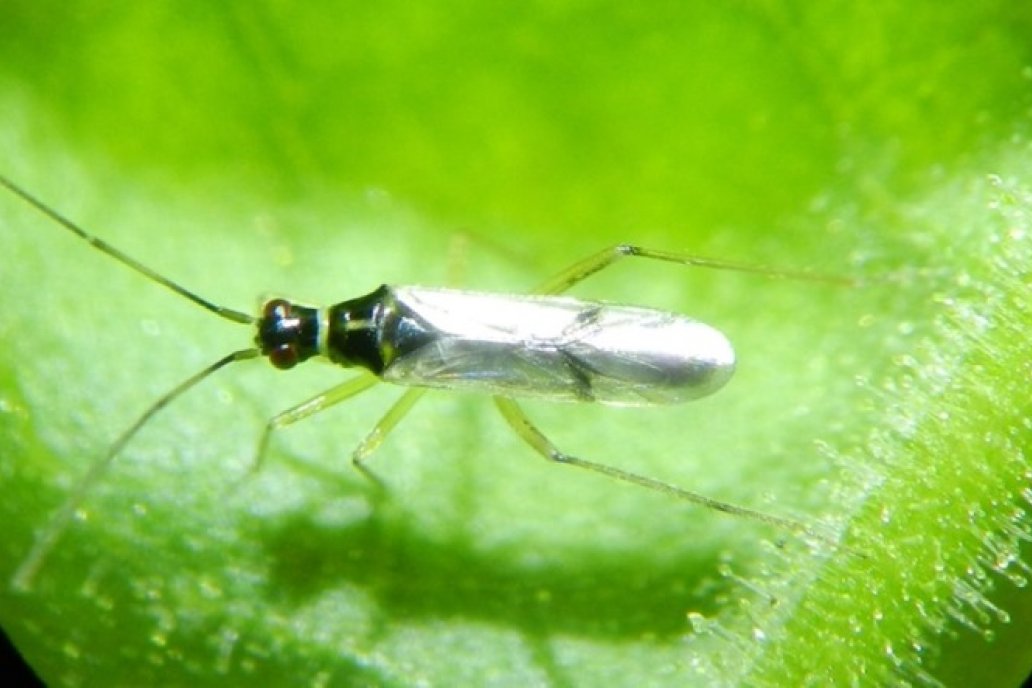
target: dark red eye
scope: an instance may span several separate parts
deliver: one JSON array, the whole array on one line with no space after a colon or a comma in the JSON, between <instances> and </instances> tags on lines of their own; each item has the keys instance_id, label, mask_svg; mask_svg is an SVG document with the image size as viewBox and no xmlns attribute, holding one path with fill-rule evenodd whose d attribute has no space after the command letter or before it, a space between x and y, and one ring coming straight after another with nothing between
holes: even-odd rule
<instances>
[{"instance_id":1,"label":"dark red eye","mask_svg":"<svg viewBox=\"0 0 1032 688\"><path fill-rule=\"evenodd\" d=\"M294 367L298 361L297 348L295 344L291 343L281 345L270 351L267 354L269 360L274 367L284 370Z\"/></svg>"}]
</instances>

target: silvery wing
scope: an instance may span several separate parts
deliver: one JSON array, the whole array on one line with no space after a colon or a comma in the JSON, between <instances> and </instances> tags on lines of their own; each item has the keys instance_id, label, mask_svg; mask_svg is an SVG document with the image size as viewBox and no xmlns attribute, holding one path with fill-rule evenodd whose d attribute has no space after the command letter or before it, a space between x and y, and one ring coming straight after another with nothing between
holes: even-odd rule
<instances>
[{"instance_id":1,"label":"silvery wing","mask_svg":"<svg viewBox=\"0 0 1032 688\"><path fill-rule=\"evenodd\" d=\"M515 397L533 397L559 401L593 401L614 405L648 405L678 403L708 395L723 386L734 371L734 352L726 337L716 329L683 316L659 310L579 300L567 297L508 295L411 286L391 287L396 317L392 319L391 332L383 332L384 341L416 341L410 333L418 331L418 347L400 346L397 356L384 367L383 380L399 384L476 391Z\"/></svg>"}]
</instances>

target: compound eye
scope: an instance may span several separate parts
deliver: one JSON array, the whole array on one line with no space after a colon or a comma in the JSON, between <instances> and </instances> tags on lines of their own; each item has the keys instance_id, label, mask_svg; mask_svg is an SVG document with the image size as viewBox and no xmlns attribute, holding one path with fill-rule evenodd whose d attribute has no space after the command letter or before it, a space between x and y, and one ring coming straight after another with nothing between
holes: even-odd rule
<instances>
[{"instance_id":1,"label":"compound eye","mask_svg":"<svg viewBox=\"0 0 1032 688\"><path fill-rule=\"evenodd\" d=\"M271 364L275 367L282 370L290 369L296 365L298 361L297 346L292 343L280 345L268 352L267 356Z\"/></svg>"},{"instance_id":2,"label":"compound eye","mask_svg":"<svg viewBox=\"0 0 1032 688\"><path fill-rule=\"evenodd\" d=\"M263 317L267 319L271 318L277 321L291 317L291 303L283 299L274 299L267 302L263 308Z\"/></svg>"}]
</instances>

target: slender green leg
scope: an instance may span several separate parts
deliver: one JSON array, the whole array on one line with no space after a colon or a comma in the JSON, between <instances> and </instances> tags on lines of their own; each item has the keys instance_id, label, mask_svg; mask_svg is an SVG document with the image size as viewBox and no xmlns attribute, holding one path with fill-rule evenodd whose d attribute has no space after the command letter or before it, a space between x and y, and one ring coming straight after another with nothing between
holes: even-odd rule
<instances>
[{"instance_id":1,"label":"slender green leg","mask_svg":"<svg viewBox=\"0 0 1032 688\"><path fill-rule=\"evenodd\" d=\"M832 538L801 522L714 499L681 488L671 484L653 479L610 466L579 458L560 451L533 423L517 403L511 398L495 396L494 401L502 415L515 432L538 453L551 461L580 467L628 483L662 493L680 500L733 515L750 519L780 528L836 546L837 542Z\"/></svg>"},{"instance_id":2,"label":"slender green leg","mask_svg":"<svg viewBox=\"0 0 1032 688\"><path fill-rule=\"evenodd\" d=\"M253 468L254 473L261 469L272 433L276 430L304 419L355 396L381 382L378 378L370 374L360 374L293 407L276 415L268 421L260 438Z\"/></svg>"},{"instance_id":3,"label":"slender green leg","mask_svg":"<svg viewBox=\"0 0 1032 688\"><path fill-rule=\"evenodd\" d=\"M617 244L579 261L538 286L533 292L539 294L559 294L626 257L638 257L690 266L731 270L756 274L775 279L789 279L819 282L844 286L855 286L860 283L854 279L801 271L775 269L762 266L707 258L685 253L656 250L628 244Z\"/></svg>"},{"instance_id":4,"label":"slender green leg","mask_svg":"<svg viewBox=\"0 0 1032 688\"><path fill-rule=\"evenodd\" d=\"M352 457L353 465L367 477L376 483L382 485L381 482L365 464L365 459L373 453L382 443L391 430L403 419L429 389L412 387L406 390L404 394L394 403L354 451Z\"/></svg>"},{"instance_id":5,"label":"slender green leg","mask_svg":"<svg viewBox=\"0 0 1032 688\"><path fill-rule=\"evenodd\" d=\"M300 421L357 395L378 383L379 379L372 375L362 374L315 396L275 416L268 421L260 439L253 470L257 472L261 467L273 432L286 426ZM364 464L364 460L378 448L392 429L402 420L428 389L421 388L409 388L390 408L358 446L352 454L352 461L356 468L372 481L382 486L381 482Z\"/></svg>"}]
</instances>

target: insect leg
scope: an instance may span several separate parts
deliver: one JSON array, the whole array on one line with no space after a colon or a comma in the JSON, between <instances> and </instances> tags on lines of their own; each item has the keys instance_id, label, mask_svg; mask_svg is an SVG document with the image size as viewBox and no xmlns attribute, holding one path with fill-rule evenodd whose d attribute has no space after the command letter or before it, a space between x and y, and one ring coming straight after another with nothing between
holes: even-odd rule
<instances>
[{"instance_id":1,"label":"insect leg","mask_svg":"<svg viewBox=\"0 0 1032 688\"><path fill-rule=\"evenodd\" d=\"M686 253L657 250L629 244L617 244L579 261L538 286L533 292L539 294L559 294L626 257L638 257L690 266L731 270L756 274L775 279L791 279L826 283L844 286L855 286L860 283L854 279L802 271L775 269L759 265L707 258Z\"/></svg>"},{"instance_id":2,"label":"insect leg","mask_svg":"<svg viewBox=\"0 0 1032 688\"><path fill-rule=\"evenodd\" d=\"M604 464L591 461L567 454L558 449L533 423L518 404L512 398L495 396L494 401L502 415L515 432L538 453L551 461L580 467L628 483L649 489L697 505L785 529L798 535L815 539L834 546L838 544L835 539L816 530L803 522L762 512L749 508L710 498L665 482L646 477Z\"/></svg>"},{"instance_id":3,"label":"insect leg","mask_svg":"<svg viewBox=\"0 0 1032 688\"><path fill-rule=\"evenodd\" d=\"M346 381L272 417L267 423L260 438L252 470L256 472L261 468L272 433L276 430L304 419L355 396L380 382L378 378L370 374L361 374Z\"/></svg>"},{"instance_id":4,"label":"insect leg","mask_svg":"<svg viewBox=\"0 0 1032 688\"><path fill-rule=\"evenodd\" d=\"M372 479L376 480L364 463L365 459L374 452L382 443L388 434L409 412L429 389L413 387L406 390L404 394L395 402L363 440L351 455L354 466Z\"/></svg>"}]
</instances>

